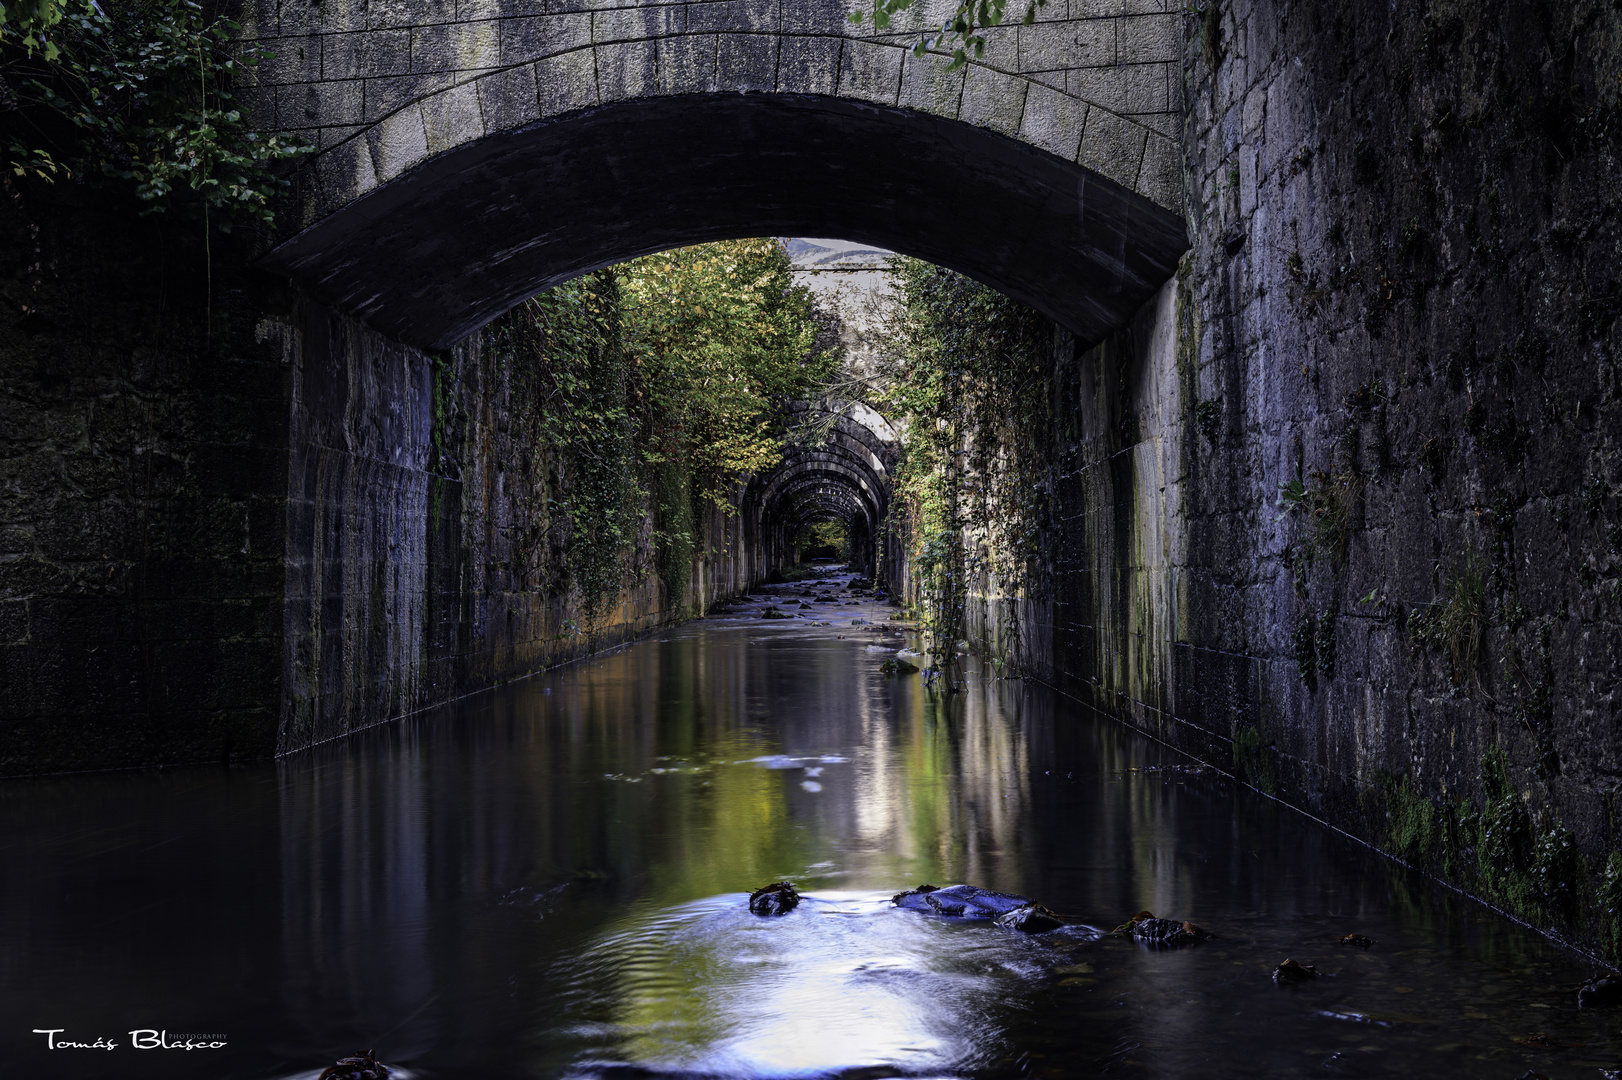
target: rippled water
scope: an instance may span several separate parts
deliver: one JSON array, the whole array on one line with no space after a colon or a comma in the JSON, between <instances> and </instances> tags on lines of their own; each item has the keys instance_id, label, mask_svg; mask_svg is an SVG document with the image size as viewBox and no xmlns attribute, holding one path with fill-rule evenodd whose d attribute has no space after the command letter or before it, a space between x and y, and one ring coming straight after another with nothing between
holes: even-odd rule
<instances>
[{"instance_id":1,"label":"rippled water","mask_svg":"<svg viewBox=\"0 0 1622 1080\"><path fill-rule=\"evenodd\" d=\"M84 776L0 784L5 826L0 901L0 1061L15 1077L302 1077L360 1047L420 1078L621 1077L1384 1076L1591 1077L1622 1062L1618 1012L1577 1013L1571 987L1592 972L1581 960L1219 776L1190 774L1181 758L1036 686L974 670L966 693L947 698L877 669L886 652L911 640L852 621L876 609L817 604L795 620L759 620L757 605L272 766ZM1077 921L1055 934L1030 936L891 909L891 893L924 882L971 883L1034 896ZM1194 948L1157 952L1103 932L1140 909L1199 923L1219 936ZM808 898L790 916L764 920L745 911L748 890L789 878ZM224 1037L224 1048L132 1050L130 1029ZM1286 957L1317 965L1325 976L1293 989L1274 986L1269 972ZM47 1050L39 1027L74 1041L115 1040L115 1050ZM1378 941L1366 951L1336 947L1331 938L1355 930ZM1532 1049L1514 1041L1537 1031L1563 1047Z\"/></svg>"}]
</instances>

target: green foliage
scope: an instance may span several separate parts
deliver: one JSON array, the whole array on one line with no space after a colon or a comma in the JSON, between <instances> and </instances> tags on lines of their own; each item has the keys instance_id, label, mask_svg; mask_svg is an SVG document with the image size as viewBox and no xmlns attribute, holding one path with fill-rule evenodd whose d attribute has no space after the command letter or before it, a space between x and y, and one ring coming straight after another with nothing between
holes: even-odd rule
<instances>
[{"instance_id":1,"label":"green foliage","mask_svg":"<svg viewBox=\"0 0 1622 1080\"><path fill-rule=\"evenodd\" d=\"M1507 755L1501 747L1492 747L1482 761L1482 779L1485 801L1481 814L1480 837L1477 852L1479 878L1489 897L1518 913L1535 904L1529 872L1532 862L1533 834L1530 816L1524 803L1510 781Z\"/></svg>"},{"instance_id":2,"label":"green foliage","mask_svg":"<svg viewBox=\"0 0 1622 1080\"><path fill-rule=\"evenodd\" d=\"M892 479L892 511L887 525L907 548L914 569L937 664L949 664L955 642L963 637L968 580L984 575L994 575L1005 592L1026 590L1033 577L1043 499L1043 418L1047 415L1053 326L1034 311L961 275L918 260L898 259L894 264L900 300L899 314L887 333L885 366L876 380L879 407L906 432L904 447Z\"/></svg>"},{"instance_id":3,"label":"green foliage","mask_svg":"<svg viewBox=\"0 0 1622 1080\"><path fill-rule=\"evenodd\" d=\"M690 472L699 494L723 509L731 509L732 484L740 474L764 472L781 462L786 404L810 395L834 374L839 358L833 351L812 352L816 333L809 290L792 284L790 259L780 243L772 239L749 239L674 249L623 264L615 269L622 287L625 346L644 400L643 458L647 463L678 462Z\"/></svg>"},{"instance_id":4,"label":"green foliage","mask_svg":"<svg viewBox=\"0 0 1622 1080\"><path fill-rule=\"evenodd\" d=\"M1327 677L1334 677L1337 655L1337 625L1334 611L1325 611L1318 618L1315 640L1316 663L1318 671Z\"/></svg>"},{"instance_id":5,"label":"green foliage","mask_svg":"<svg viewBox=\"0 0 1622 1080\"><path fill-rule=\"evenodd\" d=\"M1219 433L1222 410L1222 403L1221 398L1202 401L1196 406L1195 413L1196 424L1200 432L1209 441L1214 443Z\"/></svg>"},{"instance_id":6,"label":"green foliage","mask_svg":"<svg viewBox=\"0 0 1622 1080\"><path fill-rule=\"evenodd\" d=\"M824 520L811 523L803 532L801 538L802 550L822 551L832 549L835 553L835 557L842 559L848 558L849 548L848 528L843 522L832 520Z\"/></svg>"},{"instance_id":7,"label":"green foliage","mask_svg":"<svg viewBox=\"0 0 1622 1080\"><path fill-rule=\"evenodd\" d=\"M1470 552L1463 565L1444 585L1442 598L1411 613L1407 623L1410 635L1417 644L1445 650L1449 655L1451 681L1456 688L1467 689L1478 684L1482 644L1488 620L1488 604L1486 594L1486 569L1475 553Z\"/></svg>"},{"instance_id":8,"label":"green foliage","mask_svg":"<svg viewBox=\"0 0 1622 1080\"><path fill-rule=\"evenodd\" d=\"M1302 680L1310 686L1314 683L1317 666L1316 640L1310 613L1301 613L1291 634L1292 655L1297 665L1298 673Z\"/></svg>"},{"instance_id":9,"label":"green foliage","mask_svg":"<svg viewBox=\"0 0 1622 1080\"><path fill-rule=\"evenodd\" d=\"M127 185L151 213L182 205L199 207L223 228L240 221L271 223L270 195L286 183L273 173L274 165L311 149L298 141L253 132L234 100L233 84L269 53L232 48L229 37L239 24L208 12L194 0L130 0L101 7L36 3L6 4L7 20L0 24L0 76L20 107L6 114L4 139L9 173L50 180L65 170L81 180Z\"/></svg>"},{"instance_id":10,"label":"green foliage","mask_svg":"<svg viewBox=\"0 0 1622 1080\"><path fill-rule=\"evenodd\" d=\"M674 599L684 596L691 578L692 564L698 545L698 519L694 506L692 478L679 462L666 460L653 466L655 498L654 534L659 573L666 587L667 595Z\"/></svg>"},{"instance_id":11,"label":"green foliage","mask_svg":"<svg viewBox=\"0 0 1622 1080\"><path fill-rule=\"evenodd\" d=\"M645 498L634 467L637 428L629 408L630 370L621 339L619 283L612 271L600 271L542 293L491 324L485 331L486 346L514 364L534 364L534 394L514 401L510 422L537 455L557 461L557 486L543 511L567 523L565 547L569 583L579 594L582 615L589 626L620 592L627 570L624 549L633 537Z\"/></svg>"},{"instance_id":12,"label":"green foliage","mask_svg":"<svg viewBox=\"0 0 1622 1080\"><path fill-rule=\"evenodd\" d=\"M1347 543L1351 532L1354 511L1362 490L1362 479L1351 467L1337 464L1332 473L1317 469L1311 475L1313 483L1310 487L1299 477L1280 485L1277 503L1284 511L1286 517L1294 516L1303 519L1306 525L1297 551L1303 567L1311 567L1321 560L1337 569L1344 564Z\"/></svg>"},{"instance_id":13,"label":"green foliage","mask_svg":"<svg viewBox=\"0 0 1622 1080\"><path fill-rule=\"evenodd\" d=\"M7 0L0 4L0 42L14 41L23 47L29 56L39 51L47 61L55 61L60 55L60 49L55 40L55 29L71 11L93 11L91 3L67 5L58 0Z\"/></svg>"},{"instance_id":14,"label":"green foliage","mask_svg":"<svg viewBox=\"0 0 1622 1080\"><path fill-rule=\"evenodd\" d=\"M1478 849L1478 877L1487 895L1516 915L1538 924L1569 924L1575 919L1588 874L1587 862L1577 848L1574 835L1558 823L1539 834L1521 796L1510 781L1507 755L1501 747L1493 747L1482 759L1482 781L1486 801L1482 811Z\"/></svg>"},{"instance_id":15,"label":"green foliage","mask_svg":"<svg viewBox=\"0 0 1622 1080\"><path fill-rule=\"evenodd\" d=\"M1600 884L1599 895L1602 947L1607 958L1615 959L1622 955L1622 851L1612 851L1607 860Z\"/></svg>"},{"instance_id":16,"label":"green foliage","mask_svg":"<svg viewBox=\"0 0 1622 1080\"><path fill-rule=\"evenodd\" d=\"M1429 866L1436 848L1442 842L1442 830L1435 804L1415 790L1409 777L1386 774L1382 779L1387 827L1387 843L1393 854L1418 866Z\"/></svg>"},{"instance_id":17,"label":"green foliage","mask_svg":"<svg viewBox=\"0 0 1622 1080\"><path fill-rule=\"evenodd\" d=\"M1533 848L1532 879L1532 892L1537 902L1536 909L1543 923L1557 925L1571 925L1577 916L1580 901L1589 873L1587 861L1578 848L1574 834L1558 822L1538 835Z\"/></svg>"},{"instance_id":18,"label":"green foliage","mask_svg":"<svg viewBox=\"0 0 1622 1080\"><path fill-rule=\"evenodd\" d=\"M656 571L674 604L687 593L705 509L716 504L729 512L743 473L767 469L781 460L785 405L812 392L832 367L832 357L809 355L814 334L808 296L790 286L787 253L771 239L727 242L665 252L589 275L538 295L488 325L484 345L525 375L513 380L508 429L532 461L530 473L549 478L520 516L524 521L516 568L533 578L525 587L575 591L587 629L608 612L628 582ZM434 425L440 426L438 392Z\"/></svg>"},{"instance_id":19,"label":"green foliage","mask_svg":"<svg viewBox=\"0 0 1622 1080\"><path fill-rule=\"evenodd\" d=\"M986 45L985 29L1003 24L1008 13L1008 0L960 0L956 8L944 22L939 33L923 34L913 45L913 55L920 57L931 51L950 54L947 70L955 70L965 65L971 56L976 59L983 57ZM895 15L912 7L915 0L872 0L871 25L881 32L890 28ZM1047 5L1047 0L1024 0L1025 9L1020 19L1022 25L1035 23L1037 9ZM850 23L861 26L870 16L859 8L849 14Z\"/></svg>"}]
</instances>

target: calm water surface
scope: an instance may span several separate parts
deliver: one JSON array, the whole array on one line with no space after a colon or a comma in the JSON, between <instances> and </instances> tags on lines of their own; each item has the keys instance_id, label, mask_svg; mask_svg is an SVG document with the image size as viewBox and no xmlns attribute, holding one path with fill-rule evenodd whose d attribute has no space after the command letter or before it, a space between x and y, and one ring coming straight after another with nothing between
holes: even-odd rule
<instances>
[{"instance_id":1,"label":"calm water surface","mask_svg":"<svg viewBox=\"0 0 1622 1080\"><path fill-rule=\"evenodd\" d=\"M0 784L4 820L0 934L0 1073L20 1077L307 1078L338 1056L370 1046L408 1077L429 1078L1281 1076L1590 1077L1622 1062L1618 1012L1577 1013L1571 987L1592 972L1578 959L1227 780L1180 771L1186 761L1033 685L973 671L967 692L947 699L877 670L885 652L909 640L848 622L875 609L819 605L794 621L724 616L272 766L102 775ZM976 884L1031 895L1080 921L1063 932L1032 937L890 909L891 893L924 882ZM1159 953L1102 932L1140 909L1196 922L1220 935L1201 947ZM794 881L808 900L780 920L748 915L745 893L780 878ZM131 1049L132 1028L225 1039L220 1049ZM1295 989L1275 987L1270 970L1289 956L1327 973ZM75 1041L114 1040L116 1050L48 1049L38 1027ZM1338 948L1330 939L1354 930L1377 940L1367 952ZM1536 1031L1567 1047L1535 1050L1514 1041Z\"/></svg>"}]
</instances>

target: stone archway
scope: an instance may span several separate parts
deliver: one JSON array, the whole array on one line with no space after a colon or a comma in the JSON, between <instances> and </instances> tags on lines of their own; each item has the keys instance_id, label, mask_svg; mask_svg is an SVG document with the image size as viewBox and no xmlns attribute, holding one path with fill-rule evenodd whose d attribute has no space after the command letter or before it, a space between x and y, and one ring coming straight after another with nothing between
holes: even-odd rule
<instances>
[{"instance_id":1,"label":"stone archway","mask_svg":"<svg viewBox=\"0 0 1622 1080\"><path fill-rule=\"evenodd\" d=\"M307 134L319 149L295 176L296 198L284 220L298 224L263 264L296 279L311 295L408 344L443 349L526 296L580 273L662 248L747 235L838 235L883 246L960 270L1037 308L1091 343L1122 324L1169 275L1185 247L1178 112L1172 102L1182 39L1176 12L1076 17L1055 9L1032 27L999 27L983 60L949 73L939 56L911 57L912 32L936 23L941 4L918 4L892 35L862 36L847 22L845 0L745 0L697 4L648 0L602 11L564 11L501 0L473 15L448 3L355 13L270 6L267 2L245 20L247 38L275 52L247 93L259 127Z\"/></svg>"}]
</instances>

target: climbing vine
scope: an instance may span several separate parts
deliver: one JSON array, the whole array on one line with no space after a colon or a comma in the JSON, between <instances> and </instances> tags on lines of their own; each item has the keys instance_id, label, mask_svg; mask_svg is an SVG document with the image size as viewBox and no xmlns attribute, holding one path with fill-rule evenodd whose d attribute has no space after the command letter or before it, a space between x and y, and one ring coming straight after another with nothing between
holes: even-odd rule
<instances>
[{"instance_id":1,"label":"climbing vine","mask_svg":"<svg viewBox=\"0 0 1622 1080\"><path fill-rule=\"evenodd\" d=\"M530 471L547 473L549 483L540 485L521 514L529 529L519 546L525 570L537 570L544 562L557 570L546 584L553 590L572 588L578 594L582 615L589 625L618 593L625 574L623 550L632 536L643 496L634 467L636 429L629 409L630 369L621 339L619 283L612 271L600 271L536 296L486 328L486 347L509 364L530 364L529 378L514 379L509 424L531 456ZM554 541L549 552L542 541Z\"/></svg>"}]
</instances>

